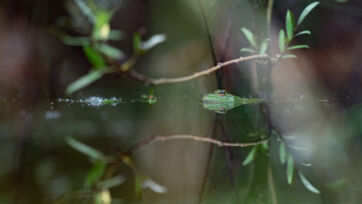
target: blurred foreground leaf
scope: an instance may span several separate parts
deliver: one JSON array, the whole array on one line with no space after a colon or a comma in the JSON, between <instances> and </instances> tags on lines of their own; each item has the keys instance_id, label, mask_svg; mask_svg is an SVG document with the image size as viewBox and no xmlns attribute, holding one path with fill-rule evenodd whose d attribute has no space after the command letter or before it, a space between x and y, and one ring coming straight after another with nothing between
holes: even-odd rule
<instances>
[{"instance_id":1,"label":"blurred foreground leaf","mask_svg":"<svg viewBox=\"0 0 362 204\"><path fill-rule=\"evenodd\" d=\"M165 193L167 192L167 188L163 186L162 186L159 184L148 178L149 179L144 180L142 183L142 188L148 188L157 193Z\"/></svg>"},{"instance_id":2,"label":"blurred foreground leaf","mask_svg":"<svg viewBox=\"0 0 362 204\"><path fill-rule=\"evenodd\" d=\"M84 46L83 49L86 56L89 62L91 63L94 68L102 68L106 66L106 63L103 57L97 50L93 49L93 47L89 46Z\"/></svg>"},{"instance_id":3,"label":"blurred foreground leaf","mask_svg":"<svg viewBox=\"0 0 362 204\"><path fill-rule=\"evenodd\" d=\"M85 188L89 188L89 189L93 187L96 182L103 176L106 168L106 163L100 160L97 160L93 165L93 166L89 171L86 177L85 184Z\"/></svg>"},{"instance_id":4,"label":"blurred foreground leaf","mask_svg":"<svg viewBox=\"0 0 362 204\"><path fill-rule=\"evenodd\" d=\"M104 160L105 156L99 151L85 144L78 141L79 140L74 139L71 137L67 137L66 140L67 144L69 145L76 150L84 154L93 159L98 160Z\"/></svg>"}]
</instances>

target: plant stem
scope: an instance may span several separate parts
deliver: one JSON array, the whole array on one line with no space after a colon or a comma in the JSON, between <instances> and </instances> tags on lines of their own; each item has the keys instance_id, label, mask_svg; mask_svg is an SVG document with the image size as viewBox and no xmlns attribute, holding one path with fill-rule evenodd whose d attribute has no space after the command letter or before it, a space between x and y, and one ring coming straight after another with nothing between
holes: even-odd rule
<instances>
[{"instance_id":1,"label":"plant stem","mask_svg":"<svg viewBox=\"0 0 362 204\"><path fill-rule=\"evenodd\" d=\"M216 65L205 70L199 72L195 72L194 74L187 76L175 78L158 78L158 79L147 77L133 70L131 70L126 74L130 77L139 81L152 85L166 84L173 83L178 83L188 81L204 76L208 75L222 68L233 64L237 64L242 62L251 60L269 58L269 56L264 54L262 55L253 55L245 57L242 57L231 60L225 62L219 63Z\"/></svg>"}]
</instances>

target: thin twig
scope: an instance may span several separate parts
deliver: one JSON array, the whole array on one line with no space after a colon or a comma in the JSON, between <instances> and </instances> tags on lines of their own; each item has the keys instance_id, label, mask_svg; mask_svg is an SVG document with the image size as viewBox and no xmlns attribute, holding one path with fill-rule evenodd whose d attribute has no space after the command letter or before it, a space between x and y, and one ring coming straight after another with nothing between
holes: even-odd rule
<instances>
[{"instance_id":1,"label":"thin twig","mask_svg":"<svg viewBox=\"0 0 362 204\"><path fill-rule=\"evenodd\" d=\"M175 78L158 78L158 79L147 77L131 69L128 73L127 71L128 76L139 81L143 82L147 84L154 85L164 84L171 83L176 83L183 82L191 80L204 76L208 75L224 67L234 64L240 63L245 61L258 59L269 58L269 56L264 54L262 55L253 55L245 57L241 57L236 59L231 60L220 63L212 67L205 70L199 72L195 72L194 74L188 76Z\"/></svg>"},{"instance_id":2,"label":"thin twig","mask_svg":"<svg viewBox=\"0 0 362 204\"><path fill-rule=\"evenodd\" d=\"M159 135L147 137L146 139L138 143L132 147L131 148L131 149L126 153L131 154L143 147L157 141L165 141L179 139L187 139L196 141L209 143L217 145L220 147L242 147L255 146L264 142L268 140L269 138L262 139L258 141L253 142L237 143L227 142L221 141L207 137L197 136L191 135L187 135L179 134L181 135L177 135L161 136Z\"/></svg>"}]
</instances>

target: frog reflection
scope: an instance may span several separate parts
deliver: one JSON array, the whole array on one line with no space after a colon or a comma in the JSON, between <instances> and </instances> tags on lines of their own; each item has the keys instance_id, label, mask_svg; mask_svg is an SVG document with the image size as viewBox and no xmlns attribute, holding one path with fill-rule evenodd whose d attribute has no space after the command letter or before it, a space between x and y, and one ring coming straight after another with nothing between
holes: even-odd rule
<instances>
[{"instance_id":1,"label":"frog reflection","mask_svg":"<svg viewBox=\"0 0 362 204\"><path fill-rule=\"evenodd\" d=\"M227 111L231 109L245 104L260 103L266 101L263 99L251 99L239 97L226 92L225 90L219 89L220 90L215 90L214 93L207 94L203 97L202 101L203 103L203 107L206 109L214 111L221 114L225 114Z\"/></svg>"}]
</instances>

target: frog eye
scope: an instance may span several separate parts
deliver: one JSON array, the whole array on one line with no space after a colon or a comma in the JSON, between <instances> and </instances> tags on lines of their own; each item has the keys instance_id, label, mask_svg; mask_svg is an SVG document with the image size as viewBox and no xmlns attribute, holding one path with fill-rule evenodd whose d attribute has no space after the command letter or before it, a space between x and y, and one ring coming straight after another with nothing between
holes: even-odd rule
<instances>
[{"instance_id":1,"label":"frog eye","mask_svg":"<svg viewBox=\"0 0 362 204\"><path fill-rule=\"evenodd\" d=\"M226 92L224 90L220 90L218 93L219 96L225 96Z\"/></svg>"}]
</instances>

